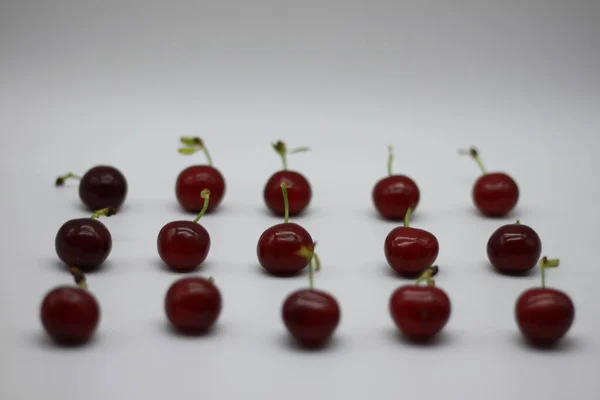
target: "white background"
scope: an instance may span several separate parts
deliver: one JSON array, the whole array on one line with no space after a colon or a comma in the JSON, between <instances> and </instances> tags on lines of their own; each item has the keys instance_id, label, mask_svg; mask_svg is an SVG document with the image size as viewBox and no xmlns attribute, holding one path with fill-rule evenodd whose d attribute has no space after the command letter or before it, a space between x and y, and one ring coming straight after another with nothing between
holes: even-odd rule
<instances>
[{"instance_id":1,"label":"white background","mask_svg":"<svg viewBox=\"0 0 600 400\"><path fill-rule=\"evenodd\" d=\"M174 397L212 399L449 399L597 399L599 389L600 309L598 249L599 231L600 29L600 3L596 1L299 1L200 2L0 2L0 156L2 191L0 297L0 399L142 399ZM342 308L342 321L330 346L322 352L304 352L290 344L279 314L285 295L307 284L306 275L288 279L269 278L258 266L254 249L261 232L279 220L266 213L262 198L263 183L281 165L269 142L282 138L291 146L312 146L312 152L290 156L290 166L310 178L315 193L308 214L296 219L317 239L324 266L315 284L337 296ZM131 188L122 214L104 220L113 234L114 248L103 271L87 276L103 312L96 340L84 349L58 349L45 338L39 319L39 305L46 291L71 281L53 251L55 232L66 219L88 215L79 202L75 183L58 190L52 185L58 173L82 172L97 164L114 164L126 174ZM154 242L163 223L192 216L180 212L173 192L178 171L203 158L177 155L179 135L202 135L228 183L222 210L201 220L214 241L207 262L197 274L214 277L224 297L224 308L213 335L197 339L176 337L166 329L162 296L177 276L163 269ZM382 242L394 224L377 219L370 200L372 185L386 173L386 145L396 146L395 171L415 178L423 196L413 225L432 231L440 241L438 285L449 293L454 311L442 337L432 346L414 346L399 340L386 306L392 290L407 282L393 275L385 263ZM561 258L561 267L548 273L548 283L569 293L576 305L576 320L566 339L553 351L535 351L522 343L513 318L514 301L523 290L539 283L539 272L523 278L508 278L491 271L484 249L489 236L498 226L518 219L534 228L543 240L543 254ZM482 218L474 211L469 193L479 171L472 160L457 155L458 148L477 144L489 169L509 171L520 185L521 196L516 212L501 221Z\"/></svg>"}]
</instances>

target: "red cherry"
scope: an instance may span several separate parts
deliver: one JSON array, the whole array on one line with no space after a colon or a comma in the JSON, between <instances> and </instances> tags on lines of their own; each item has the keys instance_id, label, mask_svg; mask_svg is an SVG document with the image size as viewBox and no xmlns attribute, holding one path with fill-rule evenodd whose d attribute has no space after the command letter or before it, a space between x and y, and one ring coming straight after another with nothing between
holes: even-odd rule
<instances>
[{"instance_id":1,"label":"red cherry","mask_svg":"<svg viewBox=\"0 0 600 400\"><path fill-rule=\"evenodd\" d=\"M220 315L222 304L221 294L211 279L206 279L199 277L191 277L178 280L171 285L166 294L165 301L165 311L168 319L172 326L178 331L185 334L200 334L206 332L216 321Z\"/></svg>"},{"instance_id":2,"label":"red cherry","mask_svg":"<svg viewBox=\"0 0 600 400\"><path fill-rule=\"evenodd\" d=\"M83 218L73 219L66 222L59 228L55 238L55 249L58 256L65 264L85 270L90 270L99 266L106 260L110 253L112 248L112 238L110 232L103 223L96 219L103 215L108 216L114 215L116 209L106 208L97 211L89 218Z\"/></svg>"},{"instance_id":3,"label":"red cherry","mask_svg":"<svg viewBox=\"0 0 600 400\"><path fill-rule=\"evenodd\" d=\"M420 275L433 265L439 253L439 244L437 238L429 232L421 229L413 228L409 226L412 210L410 206L405 214L404 226L395 228L389 232L386 238L384 248L385 255L389 265L397 272L402 275L408 277L414 277Z\"/></svg>"},{"instance_id":4,"label":"red cherry","mask_svg":"<svg viewBox=\"0 0 600 400\"><path fill-rule=\"evenodd\" d=\"M533 344L539 346L549 346L554 344L567 334L574 320L575 310L573 302L567 294L558 290L545 287L545 269L559 266L559 260L548 260L545 256L540 262L542 273L542 288L529 288L519 296L515 306L515 315L517 324L523 336Z\"/></svg>"},{"instance_id":5,"label":"red cherry","mask_svg":"<svg viewBox=\"0 0 600 400\"><path fill-rule=\"evenodd\" d=\"M272 145L276 152L281 156L283 164L283 170L274 173L268 180L264 188L263 193L264 200L267 206L275 215L284 216L285 212L285 207L281 193L281 183L287 184L288 198L288 211L290 216L296 216L302 213L310 203L312 196L312 191L309 181L301 174L294 171L287 170L287 154L292 154L309 151L309 149L305 147L296 148L288 151L284 142L278 141Z\"/></svg>"},{"instance_id":6,"label":"red cherry","mask_svg":"<svg viewBox=\"0 0 600 400\"><path fill-rule=\"evenodd\" d=\"M515 181L509 175L500 172L488 173L479 157L478 149L472 148L467 151L461 151L462 154L469 154L479 165L484 174L475 182L472 193L473 201L478 210L484 215L490 217L500 217L505 215L515 207L519 198L519 189Z\"/></svg>"},{"instance_id":7,"label":"red cherry","mask_svg":"<svg viewBox=\"0 0 600 400\"><path fill-rule=\"evenodd\" d=\"M539 259L541 252L541 241L538 235L532 228L517 221L517 224L509 224L501 226L490 236L487 246L487 251L488 257L493 266L499 271L508 274L519 274L524 273L534 268Z\"/></svg>"},{"instance_id":8,"label":"red cherry","mask_svg":"<svg viewBox=\"0 0 600 400\"><path fill-rule=\"evenodd\" d=\"M73 267L72 271L80 288L65 286L58 287L47 293L42 302L40 316L43 327L49 336L56 342L63 345L81 345L88 341L94 334L100 319L100 308L95 298L86 290L87 286L82 274Z\"/></svg>"},{"instance_id":9,"label":"red cherry","mask_svg":"<svg viewBox=\"0 0 600 400\"><path fill-rule=\"evenodd\" d=\"M163 226L158 235L157 242L158 253L162 260L173 270L177 272L188 272L193 270L199 266L207 257L210 247L210 235L204 227L197 223L207 210L211 192L207 188L201 191L201 197L204 201L204 206L197 217L192 221L187 221L183 220L170 222Z\"/></svg>"},{"instance_id":10,"label":"red cherry","mask_svg":"<svg viewBox=\"0 0 600 400\"><path fill-rule=\"evenodd\" d=\"M339 324L341 311L338 303L334 297L328 293L313 288L313 268L318 271L320 267L320 263L314 252L314 248L304 247L300 253L304 256L309 269L309 288L295 291L288 296L282 305L282 318L289 333L302 345L306 347L319 347L325 344L332 335Z\"/></svg>"},{"instance_id":11,"label":"red cherry","mask_svg":"<svg viewBox=\"0 0 600 400\"><path fill-rule=\"evenodd\" d=\"M389 307L391 315L396 325L403 334L410 339L416 341L423 341L430 340L442 330L448 321L451 313L451 303L449 298L444 291L434 286L434 282L431 278L437 271L437 267L433 267L429 269L417 280L416 285L411 285L403 286L394 291L390 298ZM428 285L424 287L418 285L421 280L426 280Z\"/></svg>"},{"instance_id":12,"label":"red cherry","mask_svg":"<svg viewBox=\"0 0 600 400\"><path fill-rule=\"evenodd\" d=\"M418 187L412 179L403 175L392 175L392 168L393 154L391 145L389 146L388 169L388 176L378 181L372 191L372 200L377 210L382 217L389 220L403 220L409 207L414 211L419 203L420 197L420 192Z\"/></svg>"},{"instance_id":13,"label":"red cherry","mask_svg":"<svg viewBox=\"0 0 600 400\"><path fill-rule=\"evenodd\" d=\"M82 177L71 173L58 177L56 181L56 186L60 186L64 185L65 181L72 178L80 180L79 191L80 200L91 210L96 210L109 207L119 209L124 202L126 198L128 190L128 184L124 175L117 169L113 167L100 165L89 169Z\"/></svg>"},{"instance_id":14,"label":"red cherry","mask_svg":"<svg viewBox=\"0 0 600 400\"><path fill-rule=\"evenodd\" d=\"M180 140L185 146L179 149L180 154L190 155L199 151L203 151L208 161L208 165L197 165L191 166L181 171L177 178L176 185L176 193L177 199L180 204L186 211L197 213L203 208L204 202L198 195L204 188L210 190L211 196L206 212L210 212L216 208L222 201L226 190L226 186L224 178L220 171L212 166L212 160L204 143L199 137L191 138L185 137Z\"/></svg>"},{"instance_id":15,"label":"red cherry","mask_svg":"<svg viewBox=\"0 0 600 400\"><path fill-rule=\"evenodd\" d=\"M275 225L265 230L258 240L257 249L257 256L260 264L268 272L274 275L284 276L295 275L307 266L306 257L301 254L303 248L314 249L314 243L310 235L304 228L297 224L288 222L289 219L287 193L287 185L281 182L280 190L283 195L284 209L284 223Z\"/></svg>"}]
</instances>

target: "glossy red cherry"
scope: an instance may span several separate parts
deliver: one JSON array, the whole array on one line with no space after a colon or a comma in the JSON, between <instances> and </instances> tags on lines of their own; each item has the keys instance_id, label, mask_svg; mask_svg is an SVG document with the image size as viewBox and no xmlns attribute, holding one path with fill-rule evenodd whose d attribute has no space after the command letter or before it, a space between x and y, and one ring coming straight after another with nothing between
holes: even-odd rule
<instances>
[{"instance_id":1,"label":"glossy red cherry","mask_svg":"<svg viewBox=\"0 0 600 400\"><path fill-rule=\"evenodd\" d=\"M298 215L304 211L308 206L312 197L312 191L309 181L301 174L294 171L287 170L287 154L293 154L310 150L304 147L293 149L288 151L284 142L279 141L272 146L281 157L283 162L283 170L277 172L268 179L263 192L264 200L268 208L275 214L279 216L284 216L285 211L285 207L281 193L281 184L285 183L287 187L288 195L289 216L294 216Z\"/></svg>"},{"instance_id":2,"label":"glossy red cherry","mask_svg":"<svg viewBox=\"0 0 600 400\"><path fill-rule=\"evenodd\" d=\"M500 172L488 173L480 158L477 149L473 148L467 151L461 151L462 154L468 154L477 162L484 175L477 179L474 185L472 193L473 201L477 209L484 215L490 217L500 217L505 215L515 207L519 198L519 189L515 181L510 176L505 173Z\"/></svg>"},{"instance_id":3,"label":"glossy red cherry","mask_svg":"<svg viewBox=\"0 0 600 400\"><path fill-rule=\"evenodd\" d=\"M574 321L575 313L575 307L570 297L562 291L545 287L545 269L558 266L560 261L556 259L550 260L545 257L540 262L542 274L542 288L529 288L519 296L515 306L515 316L518 327L523 336L533 344L539 346L549 346L554 344L566 335Z\"/></svg>"},{"instance_id":4,"label":"glossy red cherry","mask_svg":"<svg viewBox=\"0 0 600 400\"><path fill-rule=\"evenodd\" d=\"M85 270L90 270L99 266L106 260L110 253L112 248L112 238L110 232L104 224L97 219L101 216L111 216L117 211L111 207L96 211L90 218L83 218L73 219L66 222L59 228L55 238L55 249L58 256L65 264Z\"/></svg>"},{"instance_id":5,"label":"glossy red cherry","mask_svg":"<svg viewBox=\"0 0 600 400\"><path fill-rule=\"evenodd\" d=\"M93 335L98 325L100 318L100 308L95 298L89 293L83 276L77 269L73 269L76 280L80 287L60 286L48 292L42 301L40 315L43 328L54 341L62 345L80 345L88 342Z\"/></svg>"},{"instance_id":6,"label":"glossy red cherry","mask_svg":"<svg viewBox=\"0 0 600 400\"><path fill-rule=\"evenodd\" d=\"M437 271L437 267L433 267L425 272L417 281L415 285L409 285L403 286L394 291L390 299L389 308L392 318L399 330L408 338L415 341L426 341L431 339L435 336L444 328L448 321L451 313L451 303L449 298L444 291L434 286L434 282L431 278ZM427 282L427 286L419 286L419 283L424 280Z\"/></svg>"},{"instance_id":7,"label":"glossy red cherry","mask_svg":"<svg viewBox=\"0 0 600 400\"><path fill-rule=\"evenodd\" d=\"M112 208L119 209L125 201L128 190L128 184L124 175L117 169L113 167L100 165L89 169L82 177L71 173L58 177L56 181L56 186L62 186L67 179L75 179L80 180L79 189L79 197L89 210L96 210L104 208Z\"/></svg>"},{"instance_id":8,"label":"glossy red cherry","mask_svg":"<svg viewBox=\"0 0 600 400\"><path fill-rule=\"evenodd\" d=\"M383 218L390 220L403 220L409 207L414 211L419 203L420 197L420 192L418 187L412 179L403 175L392 175L392 165L393 157L392 148L390 145L389 149L388 166L388 176L378 181L372 191L372 199L376 209Z\"/></svg>"},{"instance_id":9,"label":"glossy red cherry","mask_svg":"<svg viewBox=\"0 0 600 400\"><path fill-rule=\"evenodd\" d=\"M289 222L289 215L286 210L284 213L284 223L275 225L265 230L258 240L257 249L257 256L260 264L265 270L271 274L281 276L286 276L293 275L299 272L307 266L306 257L300 253L305 249L314 249L314 243L310 235L304 228L297 224ZM280 195L283 194L284 202L287 206L287 187L285 183L280 184Z\"/></svg>"},{"instance_id":10,"label":"glossy red cherry","mask_svg":"<svg viewBox=\"0 0 600 400\"><path fill-rule=\"evenodd\" d=\"M178 331L185 334L200 334L205 333L208 329L214 325L220 314L222 305L222 300L220 292L211 279L206 279L199 277L191 277L178 280L171 285L166 294L165 301L165 311L168 319L172 326Z\"/></svg>"},{"instance_id":11,"label":"glossy red cherry","mask_svg":"<svg viewBox=\"0 0 600 400\"><path fill-rule=\"evenodd\" d=\"M202 140L198 137L192 138L185 137L180 139L184 147L179 149L179 153L186 155L194 154L199 151L203 151L208 161L208 165L193 165L181 171L177 178L176 185L176 196L179 203L186 211L197 213L203 208L204 202L198 195L204 188L210 190L211 196L206 212L209 213L215 209L222 201L226 190L225 180L220 171L212 166L212 160L208 151Z\"/></svg>"},{"instance_id":12,"label":"glossy red cherry","mask_svg":"<svg viewBox=\"0 0 600 400\"><path fill-rule=\"evenodd\" d=\"M282 308L282 318L286 327L289 332L297 341L301 345L307 347L319 347L325 344L332 335L339 324L341 312L337 300L330 294L313 288L313 260L315 263L315 269L319 269L318 259L314 259L314 254L311 249L306 249L303 253L308 260L309 268L309 288L295 291L288 296L284 302Z\"/></svg>"},{"instance_id":13,"label":"glossy red cherry","mask_svg":"<svg viewBox=\"0 0 600 400\"><path fill-rule=\"evenodd\" d=\"M201 197L204 202L204 206L196 218L192 221L181 220L168 223L160 230L157 240L157 246L159 255L168 267L177 272L188 272L195 269L204 262L210 249L210 236L207 230L202 226L198 222L207 210L211 192L207 188L201 191Z\"/></svg>"},{"instance_id":14,"label":"glossy red cherry","mask_svg":"<svg viewBox=\"0 0 600 400\"><path fill-rule=\"evenodd\" d=\"M433 265L439 253L439 244L437 238L431 233L425 230L410 227L410 218L413 210L410 207L405 214L404 226L395 228L390 231L386 238L384 246L384 252L389 265L397 272L402 275L408 277L415 277L420 275Z\"/></svg>"},{"instance_id":15,"label":"glossy red cherry","mask_svg":"<svg viewBox=\"0 0 600 400\"><path fill-rule=\"evenodd\" d=\"M517 221L517 224L509 224L501 226L490 236L487 246L487 251L488 257L492 265L499 271L508 274L522 274L534 268L540 257L542 245L539 236L532 228Z\"/></svg>"}]
</instances>

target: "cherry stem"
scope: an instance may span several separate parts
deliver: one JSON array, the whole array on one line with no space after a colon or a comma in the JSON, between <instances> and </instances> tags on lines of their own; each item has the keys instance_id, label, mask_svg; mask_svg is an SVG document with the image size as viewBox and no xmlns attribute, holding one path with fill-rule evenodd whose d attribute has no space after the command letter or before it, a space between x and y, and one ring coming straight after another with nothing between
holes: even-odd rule
<instances>
[{"instance_id":1,"label":"cherry stem","mask_svg":"<svg viewBox=\"0 0 600 400\"><path fill-rule=\"evenodd\" d=\"M314 242L312 248L307 246L303 246L295 253L298 255L306 258L307 262L308 269L309 275L309 289L313 290L314 284L314 272L321 270L321 263L320 259L317 254L314 250L318 242Z\"/></svg>"},{"instance_id":2,"label":"cherry stem","mask_svg":"<svg viewBox=\"0 0 600 400\"><path fill-rule=\"evenodd\" d=\"M202 139L198 137L182 137L180 140L185 147L178 149L179 153L186 155L190 155L195 153L200 150L202 150L207 160L208 165L211 166L213 165L213 162L209 152Z\"/></svg>"},{"instance_id":3,"label":"cherry stem","mask_svg":"<svg viewBox=\"0 0 600 400\"><path fill-rule=\"evenodd\" d=\"M412 215L412 210L413 210L412 206L407 209L404 219L404 226L406 227L410 227L410 219Z\"/></svg>"},{"instance_id":4,"label":"cherry stem","mask_svg":"<svg viewBox=\"0 0 600 400\"><path fill-rule=\"evenodd\" d=\"M116 214L117 212L116 208L111 207L107 207L99 210L94 211L90 218L94 219L98 219L99 217L104 216L109 217Z\"/></svg>"},{"instance_id":5,"label":"cherry stem","mask_svg":"<svg viewBox=\"0 0 600 400\"><path fill-rule=\"evenodd\" d=\"M210 190L208 189L203 189L201 193L201 198L205 200L204 201L203 207L200 212L197 216L192 222L197 223L202 217L206 212L209 204L210 194Z\"/></svg>"},{"instance_id":6,"label":"cherry stem","mask_svg":"<svg viewBox=\"0 0 600 400\"><path fill-rule=\"evenodd\" d=\"M209 282L214 284L215 280L211 275L208 279Z\"/></svg>"},{"instance_id":7,"label":"cherry stem","mask_svg":"<svg viewBox=\"0 0 600 400\"><path fill-rule=\"evenodd\" d=\"M391 176L392 176L392 165L394 157L393 153L393 149L391 145L389 146L388 147L388 162L387 167L388 175Z\"/></svg>"},{"instance_id":8,"label":"cherry stem","mask_svg":"<svg viewBox=\"0 0 600 400\"><path fill-rule=\"evenodd\" d=\"M429 286L435 286L435 280L431 278L436 275L438 273L439 269L437 266L433 266L429 268L416 280L415 284L418 286L420 282L425 281L428 287Z\"/></svg>"},{"instance_id":9,"label":"cherry stem","mask_svg":"<svg viewBox=\"0 0 600 400\"><path fill-rule=\"evenodd\" d=\"M306 152L310 150L308 147L300 147L292 149L288 151L287 147L285 143L281 141L277 141L276 143L272 143L272 146L274 149L280 156L282 160L284 170L288 170L287 157L288 154L293 154L302 152Z\"/></svg>"},{"instance_id":10,"label":"cherry stem","mask_svg":"<svg viewBox=\"0 0 600 400\"><path fill-rule=\"evenodd\" d=\"M56 186L60 186L64 185L65 181L69 179L72 179L81 180L81 176L77 175L73 173L70 172L66 174L57 178L55 184Z\"/></svg>"},{"instance_id":11,"label":"cherry stem","mask_svg":"<svg viewBox=\"0 0 600 400\"><path fill-rule=\"evenodd\" d=\"M288 223L289 219L289 202L287 189L287 185L285 182L281 182L280 187L281 187L284 201L284 223Z\"/></svg>"},{"instance_id":12,"label":"cherry stem","mask_svg":"<svg viewBox=\"0 0 600 400\"><path fill-rule=\"evenodd\" d=\"M85 276L81 270L75 267L71 267L70 269L70 273L71 273L75 281L75 282L79 287L80 288L85 290L88 289L87 281L86 280Z\"/></svg>"},{"instance_id":13,"label":"cherry stem","mask_svg":"<svg viewBox=\"0 0 600 400\"><path fill-rule=\"evenodd\" d=\"M469 148L471 149L465 150L459 150L459 154L468 155L469 155L473 158L480 168L483 174L487 174L487 171L480 157L479 158L479 153L477 149L474 147Z\"/></svg>"},{"instance_id":14,"label":"cherry stem","mask_svg":"<svg viewBox=\"0 0 600 400\"><path fill-rule=\"evenodd\" d=\"M516 220L516 224L518 225L522 225L521 224L520 220Z\"/></svg>"},{"instance_id":15,"label":"cherry stem","mask_svg":"<svg viewBox=\"0 0 600 400\"><path fill-rule=\"evenodd\" d=\"M540 260L539 265L541 270L541 274L542 288L546 287L545 277L546 279L546 271L544 271L548 268L554 268L558 267L560 263L560 259L549 259L545 256Z\"/></svg>"}]
</instances>

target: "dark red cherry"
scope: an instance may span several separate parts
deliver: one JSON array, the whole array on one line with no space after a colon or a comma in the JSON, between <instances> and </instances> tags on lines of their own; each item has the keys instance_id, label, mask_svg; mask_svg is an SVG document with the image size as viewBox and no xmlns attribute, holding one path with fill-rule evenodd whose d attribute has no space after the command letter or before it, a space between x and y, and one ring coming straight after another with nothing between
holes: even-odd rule
<instances>
[{"instance_id":1,"label":"dark red cherry","mask_svg":"<svg viewBox=\"0 0 600 400\"><path fill-rule=\"evenodd\" d=\"M294 149L288 151L285 143L279 141L272 146L281 157L283 162L283 170L274 173L268 180L264 188L263 193L264 200L267 206L275 215L284 216L285 212L285 207L283 199L281 195L281 183L287 184L289 213L290 216L296 216L302 213L308 206L312 197L312 190L309 182L302 174L287 169L287 154L293 154L308 151L308 148L303 147Z\"/></svg>"},{"instance_id":2,"label":"dark red cherry","mask_svg":"<svg viewBox=\"0 0 600 400\"><path fill-rule=\"evenodd\" d=\"M430 276L433 275L432 271L438 271L434 268L426 271L422 277L418 280L416 285L409 285L403 286L394 291L390 299L389 308L392 318L396 325L403 334L411 340L420 341L430 340L441 331L448 322L451 312L451 303L449 298L444 291L434 286ZM419 281L427 278L428 286L418 286Z\"/></svg>"},{"instance_id":3,"label":"dark red cherry","mask_svg":"<svg viewBox=\"0 0 600 400\"><path fill-rule=\"evenodd\" d=\"M222 202L226 189L225 179L219 170L212 166L212 160L203 142L200 138L189 138L185 137L180 139L185 147L179 149L180 154L190 155L202 150L206 156L208 161L208 165L193 165L181 171L176 180L176 196L179 203L186 211L196 213L200 212L204 204L204 200L199 197L199 193L204 189L210 190L210 200L206 212L210 212L216 208Z\"/></svg>"},{"instance_id":4,"label":"dark red cherry","mask_svg":"<svg viewBox=\"0 0 600 400\"><path fill-rule=\"evenodd\" d=\"M520 224L517 220L517 224L509 224L501 226L490 236L487 246L487 251L488 257L491 263L498 271L509 274L519 274L524 273L534 268L540 257L542 245L539 236L533 229L526 225Z\"/></svg>"},{"instance_id":5,"label":"dark red cherry","mask_svg":"<svg viewBox=\"0 0 600 400\"><path fill-rule=\"evenodd\" d=\"M257 247L257 254L260 265L271 274L284 276L296 274L307 266L306 258L298 253L303 248L313 248L314 244L312 237L304 228L297 224L289 222L275 225L265 230L259 239Z\"/></svg>"},{"instance_id":6,"label":"dark red cherry","mask_svg":"<svg viewBox=\"0 0 600 400\"><path fill-rule=\"evenodd\" d=\"M210 278L206 279L199 277L191 277L178 280L171 285L166 294L165 301L165 311L168 319L172 326L178 331L185 334L200 334L206 332L216 321L220 315L222 304L221 294Z\"/></svg>"},{"instance_id":7,"label":"dark red cherry","mask_svg":"<svg viewBox=\"0 0 600 400\"><path fill-rule=\"evenodd\" d=\"M294 292L287 297L282 308L282 318L287 329L290 333L301 345L309 347L316 347L321 346L331 337L338 325L340 320L340 309L338 303L334 297L327 293L319 290L311 289L302 289Z\"/></svg>"},{"instance_id":8,"label":"dark red cherry","mask_svg":"<svg viewBox=\"0 0 600 400\"><path fill-rule=\"evenodd\" d=\"M484 215L490 217L502 217L511 211L517 204L519 197L519 189L515 181L510 176L505 173L499 172L488 173L480 159L478 152L474 147L467 151L462 151L462 153L469 154L478 164L483 172L482 176L478 178L473 187L472 194L473 201L477 209Z\"/></svg>"},{"instance_id":9,"label":"dark red cherry","mask_svg":"<svg viewBox=\"0 0 600 400\"><path fill-rule=\"evenodd\" d=\"M157 240L157 246L159 255L168 267L177 272L188 272L195 269L204 262L210 249L210 235L204 227L197 223L207 210L210 196L210 190L204 189L200 197L204 200L204 207L194 221L179 220L168 223L160 230Z\"/></svg>"},{"instance_id":10,"label":"dark red cherry","mask_svg":"<svg viewBox=\"0 0 600 400\"><path fill-rule=\"evenodd\" d=\"M43 300L41 305L40 316L43 327L50 337L56 342L63 345L81 345L88 341L93 335L98 325L100 318L100 308L95 298L86 290L87 286L80 272L75 269L72 270L77 272L76 280L81 287L60 286L47 293Z\"/></svg>"},{"instance_id":11,"label":"dark red cherry","mask_svg":"<svg viewBox=\"0 0 600 400\"><path fill-rule=\"evenodd\" d=\"M439 251L439 244L437 238L431 233L425 230L410 227L409 223L412 210L410 206L405 215L405 226L392 229L387 236L385 241L384 248L385 255L389 265L397 272L406 277L417 277L431 267L437 258Z\"/></svg>"},{"instance_id":12,"label":"dark red cherry","mask_svg":"<svg viewBox=\"0 0 600 400\"><path fill-rule=\"evenodd\" d=\"M376 209L383 218L390 220L403 220L408 209L410 208L414 211L419 203L420 197L420 192L418 187L412 179L403 175L392 175L392 163L393 159L392 146L389 147L388 170L388 176L379 180L373 188L372 193L372 199Z\"/></svg>"},{"instance_id":13,"label":"dark red cherry","mask_svg":"<svg viewBox=\"0 0 600 400\"><path fill-rule=\"evenodd\" d=\"M544 269L558 266L558 260L549 260L544 257L540 263L542 271L542 287L528 289L519 296L515 306L515 315L516 321L522 335L534 345L543 346L549 346L554 344L567 334L574 320L575 314L575 307L570 297L565 293L559 290L545 287L545 276Z\"/></svg>"},{"instance_id":14,"label":"dark red cherry","mask_svg":"<svg viewBox=\"0 0 600 400\"><path fill-rule=\"evenodd\" d=\"M79 189L79 196L88 209L92 210L96 210L104 208L112 208L119 209L125 201L128 190L128 183L124 175L116 168L109 166L100 165L90 169L81 177L71 173L58 177L56 181L57 186L63 185L66 180L71 178L80 180Z\"/></svg>"},{"instance_id":15,"label":"dark red cherry","mask_svg":"<svg viewBox=\"0 0 600 400\"><path fill-rule=\"evenodd\" d=\"M110 232L104 224L97 219L101 215L109 216L114 214L114 209L107 208L98 211L93 214L91 218L81 218L69 220L62 225L58 231L55 238L55 249L58 256L66 265L76 267L85 270L90 270L99 266L106 260L110 253L112 248L112 238Z\"/></svg>"}]
</instances>

